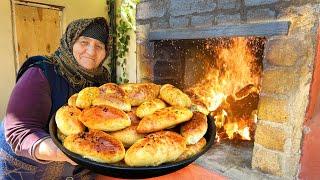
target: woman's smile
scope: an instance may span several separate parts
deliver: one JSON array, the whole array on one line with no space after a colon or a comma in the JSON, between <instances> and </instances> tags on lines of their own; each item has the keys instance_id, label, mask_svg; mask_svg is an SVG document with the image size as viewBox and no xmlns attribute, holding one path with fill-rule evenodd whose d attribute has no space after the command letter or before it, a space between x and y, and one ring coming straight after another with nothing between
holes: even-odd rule
<instances>
[{"instance_id":1,"label":"woman's smile","mask_svg":"<svg viewBox=\"0 0 320 180\"><path fill-rule=\"evenodd\" d=\"M76 41L73 47L73 54L79 65L88 70L91 70L96 68L102 63L106 56L106 52L105 45L101 42L98 40L91 38L83 36L80 36Z\"/></svg>"}]
</instances>

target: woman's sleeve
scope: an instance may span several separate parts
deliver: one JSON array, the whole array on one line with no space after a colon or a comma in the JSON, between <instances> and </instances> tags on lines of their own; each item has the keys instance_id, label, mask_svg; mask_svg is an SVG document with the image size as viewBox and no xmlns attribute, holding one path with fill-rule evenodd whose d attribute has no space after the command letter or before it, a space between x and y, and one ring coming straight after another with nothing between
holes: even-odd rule
<instances>
[{"instance_id":1,"label":"woman's sleeve","mask_svg":"<svg viewBox=\"0 0 320 180\"><path fill-rule=\"evenodd\" d=\"M32 149L33 146L37 141L49 136L48 132L46 130L46 126L48 122L49 115L51 107L51 92L49 83L45 76L40 68L36 67L30 68L24 73L15 86L10 97L8 105L5 119L4 124L6 140L10 145L14 152L18 155L34 159Z\"/></svg>"}]
</instances>

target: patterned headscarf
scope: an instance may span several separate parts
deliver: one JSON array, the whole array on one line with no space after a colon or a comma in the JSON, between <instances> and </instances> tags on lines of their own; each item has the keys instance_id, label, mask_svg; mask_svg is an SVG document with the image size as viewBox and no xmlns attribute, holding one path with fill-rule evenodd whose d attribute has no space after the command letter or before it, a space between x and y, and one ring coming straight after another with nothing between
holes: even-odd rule
<instances>
[{"instance_id":1,"label":"patterned headscarf","mask_svg":"<svg viewBox=\"0 0 320 180\"><path fill-rule=\"evenodd\" d=\"M93 86L98 86L110 81L110 76L107 69L102 66L103 61L99 67L92 71L88 71L78 64L73 54L73 46L75 42L84 30L93 22L98 23L103 23L107 27L106 20L102 17L98 17L96 18L86 19L82 19L76 20L70 23L67 28L60 41L60 46L52 56L46 57L57 67L56 70L60 75L64 77L76 91L80 91L82 89L86 87Z\"/></svg>"}]
</instances>

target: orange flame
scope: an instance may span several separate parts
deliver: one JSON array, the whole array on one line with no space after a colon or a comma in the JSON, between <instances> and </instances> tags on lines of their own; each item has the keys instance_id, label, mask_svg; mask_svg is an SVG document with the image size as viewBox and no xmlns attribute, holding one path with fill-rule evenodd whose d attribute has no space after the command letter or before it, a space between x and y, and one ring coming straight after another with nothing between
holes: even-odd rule
<instances>
[{"instance_id":1,"label":"orange flame","mask_svg":"<svg viewBox=\"0 0 320 180\"><path fill-rule=\"evenodd\" d=\"M238 98L235 94L248 85L253 85L254 88L251 88L251 91L259 94L259 86L261 69L255 67L256 65L256 58L248 46L248 38L240 37L238 38L232 38L229 46L222 45L220 46L205 44L207 49L213 48L218 55L215 58L214 66L210 65L206 66L206 76L201 81L190 88L187 91L192 94L196 99L201 101L206 106L209 111L215 111L222 106L220 105L227 104L227 97L234 97L234 101L240 99L248 95L250 91ZM230 105L228 105L220 110L214 115L215 123L217 128L223 128L229 139L233 139L235 134L241 135L241 139L250 140L250 128L252 121L256 120L256 115L254 116L255 111L254 111L251 119L242 118L234 120L234 117L229 117L228 111L226 108Z\"/></svg>"}]
</instances>

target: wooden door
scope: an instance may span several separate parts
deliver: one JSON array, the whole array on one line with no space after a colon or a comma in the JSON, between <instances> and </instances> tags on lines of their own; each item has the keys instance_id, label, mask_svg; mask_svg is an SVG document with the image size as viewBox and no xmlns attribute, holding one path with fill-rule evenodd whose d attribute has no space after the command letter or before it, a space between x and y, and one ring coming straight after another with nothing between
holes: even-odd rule
<instances>
[{"instance_id":1,"label":"wooden door","mask_svg":"<svg viewBox=\"0 0 320 180\"><path fill-rule=\"evenodd\" d=\"M58 47L62 32L61 31L61 17L62 11L60 10L41 7L37 7L20 4L14 4L14 11L15 15L14 17L15 21L16 43L17 70L27 58L36 55L49 55L53 53Z\"/></svg>"}]
</instances>

